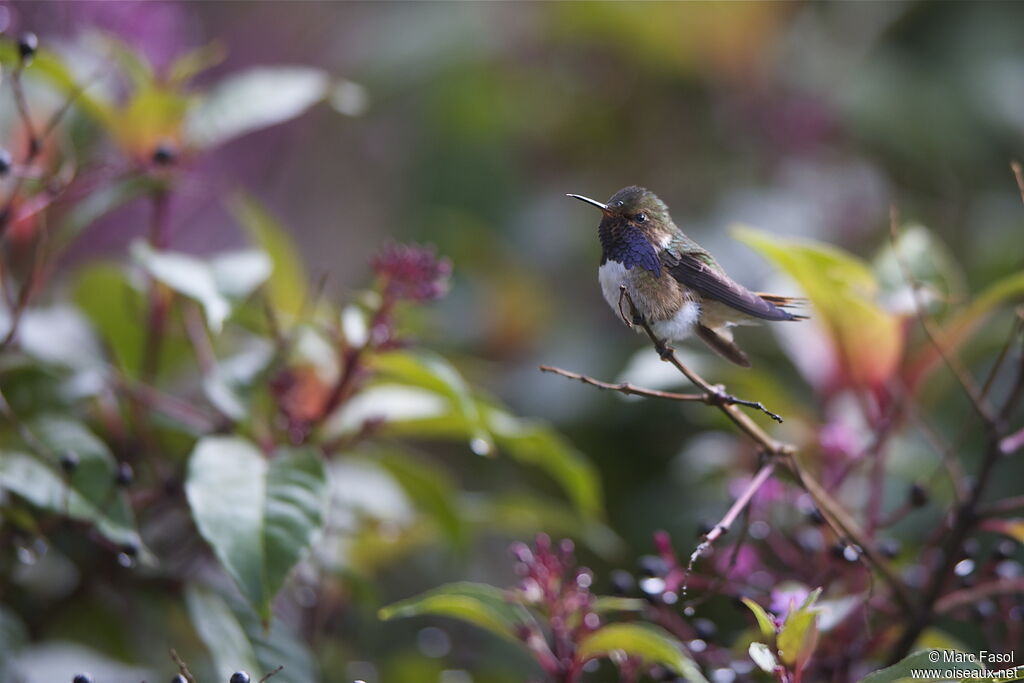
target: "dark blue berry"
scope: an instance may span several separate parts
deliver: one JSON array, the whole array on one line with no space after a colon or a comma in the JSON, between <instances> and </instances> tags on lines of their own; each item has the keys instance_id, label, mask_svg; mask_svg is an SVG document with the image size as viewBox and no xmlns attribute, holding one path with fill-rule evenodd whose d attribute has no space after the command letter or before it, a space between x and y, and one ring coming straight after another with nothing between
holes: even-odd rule
<instances>
[{"instance_id":1,"label":"dark blue berry","mask_svg":"<svg viewBox=\"0 0 1024 683\"><path fill-rule=\"evenodd\" d=\"M62 469L67 473L72 473L79 467L79 459L76 453L69 451L61 455L59 462Z\"/></svg>"},{"instance_id":2,"label":"dark blue berry","mask_svg":"<svg viewBox=\"0 0 1024 683\"><path fill-rule=\"evenodd\" d=\"M28 63L34 56L38 48L38 38L34 33L30 32L23 33L18 41L18 50L22 61Z\"/></svg>"},{"instance_id":3,"label":"dark blue berry","mask_svg":"<svg viewBox=\"0 0 1024 683\"><path fill-rule=\"evenodd\" d=\"M93 680L90 674L86 673L80 673L75 675L73 679L73 683L93 683Z\"/></svg>"},{"instance_id":4,"label":"dark blue berry","mask_svg":"<svg viewBox=\"0 0 1024 683\"><path fill-rule=\"evenodd\" d=\"M6 175L10 170L12 166L12 158L9 152L5 149L0 149L0 176Z\"/></svg>"},{"instance_id":5,"label":"dark blue berry","mask_svg":"<svg viewBox=\"0 0 1024 683\"><path fill-rule=\"evenodd\" d=\"M177 156L174 146L165 142L157 146L154 150L152 156L152 161L158 165L169 165L175 163Z\"/></svg>"},{"instance_id":6,"label":"dark blue berry","mask_svg":"<svg viewBox=\"0 0 1024 683\"><path fill-rule=\"evenodd\" d=\"M250 683L250 677L248 673L244 671L238 671L233 674L230 678L229 683Z\"/></svg>"},{"instance_id":7,"label":"dark blue berry","mask_svg":"<svg viewBox=\"0 0 1024 683\"><path fill-rule=\"evenodd\" d=\"M115 481L118 486L126 487L130 485L135 477L131 465L125 462L122 462L117 465L115 476Z\"/></svg>"}]
</instances>

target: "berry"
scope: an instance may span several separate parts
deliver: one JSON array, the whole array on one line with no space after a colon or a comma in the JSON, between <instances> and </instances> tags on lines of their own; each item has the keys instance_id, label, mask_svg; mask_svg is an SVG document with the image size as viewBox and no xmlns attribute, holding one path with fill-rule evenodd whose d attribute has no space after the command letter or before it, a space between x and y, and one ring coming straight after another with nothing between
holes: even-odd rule
<instances>
[{"instance_id":1,"label":"berry","mask_svg":"<svg viewBox=\"0 0 1024 683\"><path fill-rule=\"evenodd\" d=\"M891 559L897 556L901 550L901 544L895 539L888 538L880 541L878 545L879 552L884 556Z\"/></svg>"},{"instance_id":2,"label":"berry","mask_svg":"<svg viewBox=\"0 0 1024 683\"><path fill-rule=\"evenodd\" d=\"M668 572L669 568L667 563L662 557L654 555L645 555L640 557L637 563L638 567L638 573L643 576L654 577L664 577Z\"/></svg>"},{"instance_id":3,"label":"berry","mask_svg":"<svg viewBox=\"0 0 1024 683\"><path fill-rule=\"evenodd\" d=\"M999 542L993 551L994 558L998 560L1003 560L1011 558L1016 554L1018 547L1018 543L1015 541L1007 539Z\"/></svg>"},{"instance_id":4,"label":"berry","mask_svg":"<svg viewBox=\"0 0 1024 683\"><path fill-rule=\"evenodd\" d=\"M250 677L247 672L243 671L239 671L232 674L230 678L229 683L250 683Z\"/></svg>"},{"instance_id":5,"label":"berry","mask_svg":"<svg viewBox=\"0 0 1024 683\"><path fill-rule=\"evenodd\" d=\"M186 678L181 674L177 674L171 679L170 683L188 683Z\"/></svg>"},{"instance_id":6,"label":"berry","mask_svg":"<svg viewBox=\"0 0 1024 683\"><path fill-rule=\"evenodd\" d=\"M911 506L917 508L925 506L929 500L929 492L925 487L918 483L914 483L908 490L908 501Z\"/></svg>"},{"instance_id":7,"label":"berry","mask_svg":"<svg viewBox=\"0 0 1024 683\"><path fill-rule=\"evenodd\" d=\"M717 627L714 622L705 618L693 619L692 625L698 638L708 641L713 639L717 633Z\"/></svg>"},{"instance_id":8,"label":"berry","mask_svg":"<svg viewBox=\"0 0 1024 683\"><path fill-rule=\"evenodd\" d=\"M69 474L74 472L79 467L79 459L76 453L72 451L68 451L60 456L59 463L62 470Z\"/></svg>"},{"instance_id":9,"label":"berry","mask_svg":"<svg viewBox=\"0 0 1024 683\"><path fill-rule=\"evenodd\" d=\"M806 514L807 520L812 524L816 526L822 526L826 521L826 519L817 507L812 507Z\"/></svg>"},{"instance_id":10,"label":"berry","mask_svg":"<svg viewBox=\"0 0 1024 683\"><path fill-rule=\"evenodd\" d=\"M18 49L22 62L29 63L34 56L38 48L38 38L33 32L26 32L18 39Z\"/></svg>"},{"instance_id":11,"label":"berry","mask_svg":"<svg viewBox=\"0 0 1024 683\"><path fill-rule=\"evenodd\" d=\"M173 145L165 142L158 145L154 150L152 154L152 160L155 164L163 166L173 164L177 159L177 155Z\"/></svg>"},{"instance_id":12,"label":"berry","mask_svg":"<svg viewBox=\"0 0 1024 683\"><path fill-rule=\"evenodd\" d=\"M93 680L90 674L86 673L81 673L74 676L73 683L93 683Z\"/></svg>"},{"instance_id":13,"label":"berry","mask_svg":"<svg viewBox=\"0 0 1024 683\"><path fill-rule=\"evenodd\" d=\"M623 570L615 570L610 574L611 588L611 594L618 596L627 596L633 592L635 585L635 581L633 575L627 571Z\"/></svg>"},{"instance_id":14,"label":"berry","mask_svg":"<svg viewBox=\"0 0 1024 683\"><path fill-rule=\"evenodd\" d=\"M115 482L118 486L125 487L129 486L132 482L134 478L134 474L131 465L125 462L122 462L118 464L115 475Z\"/></svg>"},{"instance_id":15,"label":"berry","mask_svg":"<svg viewBox=\"0 0 1024 683\"><path fill-rule=\"evenodd\" d=\"M0 176L6 175L10 171L13 162L10 153L5 149L0 149Z\"/></svg>"}]
</instances>

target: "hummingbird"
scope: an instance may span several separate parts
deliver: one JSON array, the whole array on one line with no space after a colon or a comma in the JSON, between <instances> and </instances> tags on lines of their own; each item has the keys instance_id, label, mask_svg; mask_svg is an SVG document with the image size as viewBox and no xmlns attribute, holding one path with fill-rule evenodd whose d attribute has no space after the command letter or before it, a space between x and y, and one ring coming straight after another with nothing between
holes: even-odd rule
<instances>
[{"instance_id":1,"label":"hummingbird","mask_svg":"<svg viewBox=\"0 0 1024 683\"><path fill-rule=\"evenodd\" d=\"M647 188L631 186L618 190L606 204L578 194L566 195L598 207L603 215L598 231L602 249L599 278L604 298L618 315L622 315L623 287L634 307L635 322L646 321L657 336L664 341L682 340L694 334L722 357L742 367L750 367L749 357L733 342L732 326L769 321L794 321L806 319L785 309L802 304L802 299L750 291L730 278L710 253L690 238L673 222L666 204Z\"/></svg>"}]
</instances>

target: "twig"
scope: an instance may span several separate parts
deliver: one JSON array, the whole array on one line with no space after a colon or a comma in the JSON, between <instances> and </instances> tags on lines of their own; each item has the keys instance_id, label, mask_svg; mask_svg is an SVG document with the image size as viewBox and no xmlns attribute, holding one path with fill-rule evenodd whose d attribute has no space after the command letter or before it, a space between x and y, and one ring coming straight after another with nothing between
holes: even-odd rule
<instances>
[{"instance_id":1,"label":"twig","mask_svg":"<svg viewBox=\"0 0 1024 683\"><path fill-rule=\"evenodd\" d=\"M775 460L768 460L761 468L719 522L705 535L704 542L710 545L727 532L737 518L747 507L754 496L761 487L771 476L775 468Z\"/></svg>"},{"instance_id":2,"label":"twig","mask_svg":"<svg viewBox=\"0 0 1024 683\"><path fill-rule=\"evenodd\" d=\"M1013 161L1010 165L1013 174L1015 178L1022 201L1024 203L1024 170L1019 162Z\"/></svg>"},{"instance_id":3,"label":"twig","mask_svg":"<svg viewBox=\"0 0 1024 683\"><path fill-rule=\"evenodd\" d=\"M934 610L937 614L947 613L957 608L974 604L985 598L997 595L1011 593L1024 593L1024 578L1017 578L1001 579L952 592L936 602Z\"/></svg>"},{"instance_id":4,"label":"twig","mask_svg":"<svg viewBox=\"0 0 1024 683\"><path fill-rule=\"evenodd\" d=\"M284 669L284 665L279 665L278 667L264 675L263 677L259 679L258 683L264 683L270 678L282 671Z\"/></svg>"},{"instance_id":5,"label":"twig","mask_svg":"<svg viewBox=\"0 0 1024 683\"><path fill-rule=\"evenodd\" d=\"M999 500L984 506L980 506L977 512L979 517L991 517L1018 512L1024 510L1024 495L1021 495Z\"/></svg>"},{"instance_id":6,"label":"twig","mask_svg":"<svg viewBox=\"0 0 1024 683\"><path fill-rule=\"evenodd\" d=\"M170 648L170 655L171 658L177 666L180 674L185 677L188 683L196 683L196 680L190 671L187 665L174 648Z\"/></svg>"}]
</instances>

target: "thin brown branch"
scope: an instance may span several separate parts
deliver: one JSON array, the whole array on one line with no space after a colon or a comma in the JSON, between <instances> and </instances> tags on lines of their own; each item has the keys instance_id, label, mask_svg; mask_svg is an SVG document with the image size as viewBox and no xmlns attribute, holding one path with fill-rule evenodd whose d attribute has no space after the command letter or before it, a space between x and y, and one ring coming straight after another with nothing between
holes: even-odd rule
<instances>
[{"instance_id":1,"label":"thin brown branch","mask_svg":"<svg viewBox=\"0 0 1024 683\"><path fill-rule=\"evenodd\" d=\"M1024 511L1024 495L1001 499L978 508L978 517L992 517Z\"/></svg>"},{"instance_id":2,"label":"thin brown branch","mask_svg":"<svg viewBox=\"0 0 1024 683\"><path fill-rule=\"evenodd\" d=\"M1013 174L1023 203L1024 201L1024 171L1020 162L1014 161L1009 165Z\"/></svg>"},{"instance_id":3,"label":"thin brown branch","mask_svg":"<svg viewBox=\"0 0 1024 683\"><path fill-rule=\"evenodd\" d=\"M748 506L753 497L761 487L773 474L776 461L769 459L761 468L719 522L705 535L704 542L709 546L728 531L737 518Z\"/></svg>"},{"instance_id":4,"label":"thin brown branch","mask_svg":"<svg viewBox=\"0 0 1024 683\"><path fill-rule=\"evenodd\" d=\"M284 669L284 665L280 665L259 679L258 683L265 683L269 679L279 673Z\"/></svg>"},{"instance_id":5,"label":"thin brown branch","mask_svg":"<svg viewBox=\"0 0 1024 683\"><path fill-rule=\"evenodd\" d=\"M543 372L559 375L604 390L616 391L623 394L687 402L700 402L713 406L719 399L708 394L684 394L645 388L627 382L617 383L609 383L584 375L553 366L542 365L538 368Z\"/></svg>"},{"instance_id":6,"label":"thin brown branch","mask_svg":"<svg viewBox=\"0 0 1024 683\"><path fill-rule=\"evenodd\" d=\"M1017 594L1024 593L1024 578L1016 578L1002 579L951 592L936 602L934 610L936 614L944 614L960 607L970 606L986 598L1003 594Z\"/></svg>"},{"instance_id":7,"label":"thin brown branch","mask_svg":"<svg viewBox=\"0 0 1024 683\"><path fill-rule=\"evenodd\" d=\"M170 651L170 657L178 668L180 674L190 683L196 683L196 679L190 671L187 665L177 652L173 647Z\"/></svg>"}]
</instances>

